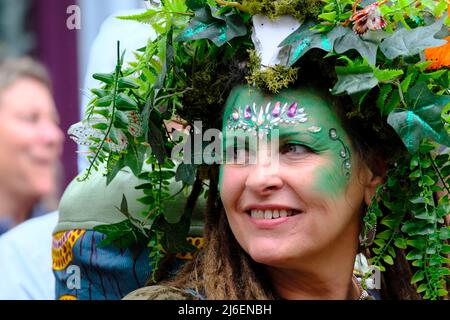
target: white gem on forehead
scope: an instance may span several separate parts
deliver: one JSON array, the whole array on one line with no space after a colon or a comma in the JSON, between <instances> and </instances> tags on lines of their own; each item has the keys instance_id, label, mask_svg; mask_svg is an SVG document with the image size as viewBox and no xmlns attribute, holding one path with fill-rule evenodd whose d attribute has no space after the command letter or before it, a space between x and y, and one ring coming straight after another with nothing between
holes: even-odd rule
<instances>
[{"instance_id":1,"label":"white gem on forehead","mask_svg":"<svg viewBox=\"0 0 450 320\"><path fill-rule=\"evenodd\" d=\"M312 126L307 129L307 130L312 133L318 133L322 131L322 128L317 126Z\"/></svg>"}]
</instances>

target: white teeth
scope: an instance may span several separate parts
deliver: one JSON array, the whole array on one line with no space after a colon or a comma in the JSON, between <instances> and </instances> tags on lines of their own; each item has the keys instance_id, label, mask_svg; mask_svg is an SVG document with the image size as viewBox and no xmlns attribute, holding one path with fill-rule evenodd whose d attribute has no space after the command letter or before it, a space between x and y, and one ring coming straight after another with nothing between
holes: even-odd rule
<instances>
[{"instance_id":1,"label":"white teeth","mask_svg":"<svg viewBox=\"0 0 450 320\"><path fill-rule=\"evenodd\" d=\"M264 217L264 211L260 210L257 210L257 214L256 218L261 219L265 218Z\"/></svg>"},{"instance_id":2,"label":"white teeth","mask_svg":"<svg viewBox=\"0 0 450 320\"><path fill-rule=\"evenodd\" d=\"M251 212L251 217L252 217L256 219L274 219L291 216L296 212L295 210L285 209L277 210L279 209L269 210L271 209L262 210L252 209Z\"/></svg>"},{"instance_id":3,"label":"white teeth","mask_svg":"<svg viewBox=\"0 0 450 320\"><path fill-rule=\"evenodd\" d=\"M278 210L274 210L273 213L273 218L279 218L279 211Z\"/></svg>"}]
</instances>

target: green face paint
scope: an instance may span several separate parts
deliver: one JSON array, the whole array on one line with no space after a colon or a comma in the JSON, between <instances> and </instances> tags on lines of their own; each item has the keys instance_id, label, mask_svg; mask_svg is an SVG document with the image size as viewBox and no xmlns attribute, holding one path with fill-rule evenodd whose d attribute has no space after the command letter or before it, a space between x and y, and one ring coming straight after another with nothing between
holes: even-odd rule
<instances>
[{"instance_id":1,"label":"green face paint","mask_svg":"<svg viewBox=\"0 0 450 320\"><path fill-rule=\"evenodd\" d=\"M245 87L239 87L232 92L227 102L223 120L224 146L223 151L235 143L233 138L247 136L251 133L259 139L268 134L269 138L274 129L278 130L280 147L285 143L304 145L315 153L327 158L327 165L317 168L312 188L317 191L325 193L331 196L337 196L346 188L351 171L351 161L350 142L335 113L330 102L325 99L322 94L310 88L305 88L283 91L277 95L267 96L257 89ZM222 180L222 169L220 175L220 184Z\"/></svg>"}]
</instances>

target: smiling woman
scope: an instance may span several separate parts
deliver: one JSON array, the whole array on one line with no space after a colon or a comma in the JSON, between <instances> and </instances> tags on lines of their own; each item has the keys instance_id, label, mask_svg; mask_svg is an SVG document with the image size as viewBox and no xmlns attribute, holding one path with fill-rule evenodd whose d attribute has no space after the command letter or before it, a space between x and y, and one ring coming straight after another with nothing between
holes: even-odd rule
<instances>
[{"instance_id":1,"label":"smiling woman","mask_svg":"<svg viewBox=\"0 0 450 320\"><path fill-rule=\"evenodd\" d=\"M58 125L59 121L58 116L51 93L49 79L43 66L29 59L20 59L18 60L8 60L0 64L0 204L0 223L7 229L29 218L40 201L54 193L57 186L57 178L58 162L62 147L63 135Z\"/></svg>"}]
</instances>

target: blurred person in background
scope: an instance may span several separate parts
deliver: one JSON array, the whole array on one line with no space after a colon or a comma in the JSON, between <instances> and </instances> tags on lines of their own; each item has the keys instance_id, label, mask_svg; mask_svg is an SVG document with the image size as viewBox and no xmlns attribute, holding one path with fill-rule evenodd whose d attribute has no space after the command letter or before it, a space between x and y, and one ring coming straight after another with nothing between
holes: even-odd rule
<instances>
[{"instance_id":1,"label":"blurred person in background","mask_svg":"<svg viewBox=\"0 0 450 320\"><path fill-rule=\"evenodd\" d=\"M62 150L63 134L58 125L59 120L52 95L49 77L45 68L39 63L29 58L9 59L0 63L0 270L0 299L54 299L54 278L51 273L51 233L58 219L57 211L46 215L48 211L56 209L59 201L61 170L59 159Z\"/></svg>"},{"instance_id":2,"label":"blurred person in background","mask_svg":"<svg viewBox=\"0 0 450 320\"><path fill-rule=\"evenodd\" d=\"M64 136L58 125L59 120L51 90L49 77L45 68L40 64L28 58L10 59L0 62L0 208L0 235L16 225L32 217L36 217L54 209L57 205L58 187L58 177L61 173L59 160L62 150Z\"/></svg>"}]
</instances>

